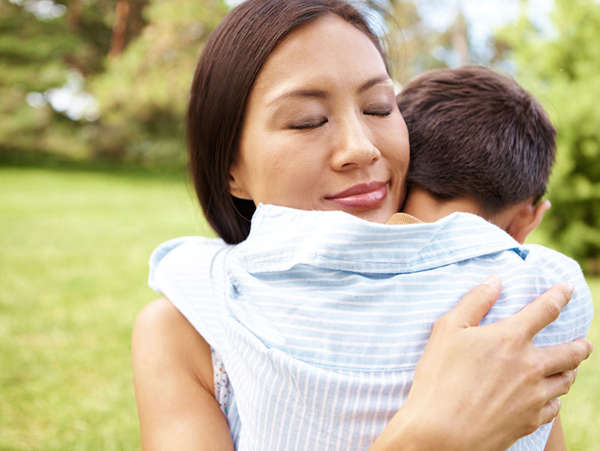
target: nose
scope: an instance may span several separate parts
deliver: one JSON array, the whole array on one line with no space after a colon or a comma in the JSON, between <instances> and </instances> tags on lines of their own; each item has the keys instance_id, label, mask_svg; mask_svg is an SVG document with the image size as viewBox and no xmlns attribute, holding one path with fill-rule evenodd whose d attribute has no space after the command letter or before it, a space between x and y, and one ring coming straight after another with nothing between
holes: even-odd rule
<instances>
[{"instance_id":1,"label":"nose","mask_svg":"<svg viewBox=\"0 0 600 451\"><path fill-rule=\"evenodd\" d=\"M366 166L378 160L381 156L379 151L370 138L366 127L356 115L352 115L339 124L337 135L333 143L334 147L331 162L333 169L339 171L354 169Z\"/></svg>"}]
</instances>

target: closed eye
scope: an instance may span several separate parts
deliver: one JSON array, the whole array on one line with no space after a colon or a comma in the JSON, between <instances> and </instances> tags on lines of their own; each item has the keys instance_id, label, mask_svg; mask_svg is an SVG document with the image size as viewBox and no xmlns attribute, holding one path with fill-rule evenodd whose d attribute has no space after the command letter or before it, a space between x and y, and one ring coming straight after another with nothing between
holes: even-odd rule
<instances>
[{"instance_id":1,"label":"closed eye","mask_svg":"<svg viewBox=\"0 0 600 451\"><path fill-rule=\"evenodd\" d=\"M296 130L301 130L312 129L317 128L327 123L328 119L326 118L322 118L324 119L315 120L311 120L294 124L290 124L288 128Z\"/></svg>"},{"instance_id":2,"label":"closed eye","mask_svg":"<svg viewBox=\"0 0 600 451\"><path fill-rule=\"evenodd\" d=\"M384 109L380 110L376 109L378 110L365 110L363 113L366 115L383 117L391 115L392 109Z\"/></svg>"}]
</instances>

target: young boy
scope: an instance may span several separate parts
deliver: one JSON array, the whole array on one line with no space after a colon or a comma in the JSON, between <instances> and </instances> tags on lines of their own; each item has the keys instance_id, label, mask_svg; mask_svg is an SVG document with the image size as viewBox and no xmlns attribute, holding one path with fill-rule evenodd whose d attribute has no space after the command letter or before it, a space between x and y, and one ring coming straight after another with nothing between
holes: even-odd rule
<instances>
[{"instance_id":1,"label":"young boy","mask_svg":"<svg viewBox=\"0 0 600 451\"><path fill-rule=\"evenodd\" d=\"M432 222L456 211L468 212L481 216L504 230L521 243L542 220L544 212L549 206L547 202L538 202L545 193L547 183L555 156L555 130L540 104L511 79L482 66L468 66L457 69L430 71L411 81L398 96L398 105L406 121L410 136L411 158L408 180L408 193L403 211L427 222Z\"/></svg>"},{"instance_id":2,"label":"young boy","mask_svg":"<svg viewBox=\"0 0 600 451\"><path fill-rule=\"evenodd\" d=\"M577 263L547 248L520 244L541 220L548 203L537 203L544 193L554 155L554 130L540 105L511 80L479 67L429 72L410 83L399 97L399 104L409 128L412 154L405 213L392 216L394 226L371 223L342 212L303 211L268 205L257 207L249 238L226 253L226 271L213 276L224 283L224 300L210 304L177 302L195 292L197 287L167 282L182 280L181 274L200 271L192 254L170 259L188 264L170 264L169 255L181 242L166 243L152 255L150 285L168 296L221 356L215 359L215 392L227 417L237 448L278 450L297 449L367 449L401 405L409 392L413 372L426 344L434 321L453 307L463 294L491 273L499 275L503 283L503 293L481 324L489 324L515 313L557 282L569 282L576 287L572 298L557 320L536 335L535 344L546 347L586 336L592 317L591 295ZM545 425L512 445L511 450L543 450L552 425Z\"/></svg>"},{"instance_id":3,"label":"young boy","mask_svg":"<svg viewBox=\"0 0 600 451\"><path fill-rule=\"evenodd\" d=\"M412 80L397 97L398 105L407 123L411 146L411 163L408 179L408 193L402 213L393 216L388 224L433 222L454 212L468 212L481 216L505 231L521 244L540 223L550 202L540 200L546 191L546 185L555 156L555 130L540 104L512 80L482 66L468 66L457 69L430 71ZM564 439L559 419L552 429L551 439L556 449L564 448ZM555 263L560 264L563 257L559 255Z\"/></svg>"}]
</instances>

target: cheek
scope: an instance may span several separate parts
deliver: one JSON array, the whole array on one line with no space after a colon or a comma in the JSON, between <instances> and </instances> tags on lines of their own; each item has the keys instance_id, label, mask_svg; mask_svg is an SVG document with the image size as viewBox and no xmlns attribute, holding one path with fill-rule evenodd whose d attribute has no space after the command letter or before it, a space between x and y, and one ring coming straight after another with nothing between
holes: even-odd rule
<instances>
[{"instance_id":1,"label":"cheek","mask_svg":"<svg viewBox=\"0 0 600 451\"><path fill-rule=\"evenodd\" d=\"M316 171L320 172L326 158L327 149L324 143L328 142L327 135L321 132L296 133L285 134L282 136L272 137L269 141L269 159L272 167L290 172L302 171L307 173L309 177Z\"/></svg>"},{"instance_id":2,"label":"cheek","mask_svg":"<svg viewBox=\"0 0 600 451\"><path fill-rule=\"evenodd\" d=\"M393 127L387 127L386 130L380 130L378 137L380 141L379 147L385 157L389 162L392 170L396 173L402 173L405 177L408 167L410 153L409 148L408 132L404 120L394 121Z\"/></svg>"},{"instance_id":3,"label":"cheek","mask_svg":"<svg viewBox=\"0 0 600 451\"><path fill-rule=\"evenodd\" d=\"M272 180L284 171L286 166L286 151L284 146L270 133L257 127L248 127L249 130L243 135L240 148L240 163L239 168L243 175L244 182L250 187L254 194L258 194L262 193Z\"/></svg>"},{"instance_id":4,"label":"cheek","mask_svg":"<svg viewBox=\"0 0 600 451\"><path fill-rule=\"evenodd\" d=\"M254 200L269 203L276 203L293 207L302 207L301 203L309 202L315 189L320 185L320 179L324 165L322 155L314 141L295 136L285 137L272 136L264 140L260 151L254 154L254 160L248 162L253 169L253 180L248 180L254 188Z\"/></svg>"}]
</instances>

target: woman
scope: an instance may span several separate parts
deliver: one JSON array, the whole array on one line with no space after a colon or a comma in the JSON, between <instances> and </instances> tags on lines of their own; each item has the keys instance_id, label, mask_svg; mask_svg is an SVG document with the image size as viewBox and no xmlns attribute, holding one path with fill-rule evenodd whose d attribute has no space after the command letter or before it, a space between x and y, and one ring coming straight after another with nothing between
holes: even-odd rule
<instances>
[{"instance_id":1,"label":"woman","mask_svg":"<svg viewBox=\"0 0 600 451\"><path fill-rule=\"evenodd\" d=\"M251 218L257 202L270 203L302 209L341 210L374 222L385 222L403 201L408 160L408 138L378 41L355 9L340 1L280 1L250 0L232 11L212 35L200 59L193 84L188 123L191 172L207 219L226 243L240 243L247 237ZM574 379L572 370L590 353L590 344L583 341L543 350L513 336L514 328L538 331L556 317L569 298L568 286L557 286L515 316L488 328L474 328L499 294L499 282L494 278L468 293L457 308L438 321L417 370L407 401L372 445L372 449L504 449L521 436L556 417L560 405L555 398L566 392ZM147 449L232 449L232 438L216 399L210 346L177 310L192 318L194 310L219 300L211 278L227 244L212 241L176 274L163 275L158 287L173 299L155 302L143 310L136 323L133 340L134 373L143 444ZM494 358L484 366L477 363L489 358L489 349L494 349ZM188 290L192 278L195 289Z\"/></svg>"}]
</instances>

